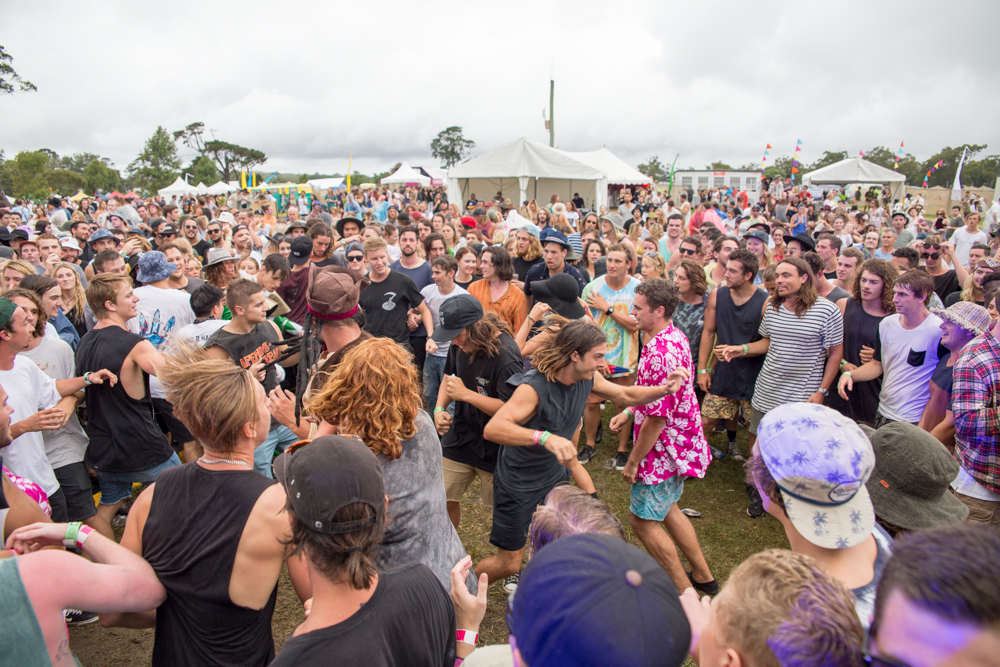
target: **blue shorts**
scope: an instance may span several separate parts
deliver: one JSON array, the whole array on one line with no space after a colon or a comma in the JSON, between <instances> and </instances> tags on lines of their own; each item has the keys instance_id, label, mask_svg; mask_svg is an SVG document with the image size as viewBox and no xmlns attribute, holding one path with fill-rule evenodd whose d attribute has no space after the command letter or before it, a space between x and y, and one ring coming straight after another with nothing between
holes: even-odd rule
<instances>
[{"instance_id":1,"label":"blue shorts","mask_svg":"<svg viewBox=\"0 0 1000 667\"><path fill-rule=\"evenodd\" d=\"M157 466L143 471L114 473L97 471L97 477L100 484L101 492L100 505L113 505L126 498L131 497L133 483L150 484L156 481L159 474L168 468L181 465L181 461L176 453L172 453L170 458Z\"/></svg>"},{"instance_id":2,"label":"blue shorts","mask_svg":"<svg viewBox=\"0 0 1000 667\"><path fill-rule=\"evenodd\" d=\"M639 518L652 521L664 521L671 507L679 501L683 491L684 477L680 476L674 476L658 484L652 485L637 483L633 484L631 489L630 512Z\"/></svg>"}]
</instances>

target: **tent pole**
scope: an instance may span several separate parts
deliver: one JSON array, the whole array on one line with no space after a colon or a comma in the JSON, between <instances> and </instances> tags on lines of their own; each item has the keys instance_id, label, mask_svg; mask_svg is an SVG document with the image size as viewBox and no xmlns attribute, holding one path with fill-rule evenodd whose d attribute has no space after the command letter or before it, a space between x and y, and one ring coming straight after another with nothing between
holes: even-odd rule
<instances>
[{"instance_id":1,"label":"tent pole","mask_svg":"<svg viewBox=\"0 0 1000 667\"><path fill-rule=\"evenodd\" d=\"M554 79L550 79L550 102L549 125L549 133L550 147L554 147Z\"/></svg>"}]
</instances>

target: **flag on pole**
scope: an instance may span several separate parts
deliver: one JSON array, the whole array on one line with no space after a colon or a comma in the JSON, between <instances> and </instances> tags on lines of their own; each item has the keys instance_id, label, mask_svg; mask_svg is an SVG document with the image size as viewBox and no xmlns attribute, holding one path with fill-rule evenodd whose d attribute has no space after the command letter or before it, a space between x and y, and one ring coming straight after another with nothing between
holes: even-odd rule
<instances>
[{"instance_id":1,"label":"flag on pole","mask_svg":"<svg viewBox=\"0 0 1000 667\"><path fill-rule=\"evenodd\" d=\"M863 151L864 150L860 151L859 152L859 157L863 158L865 155Z\"/></svg>"},{"instance_id":2,"label":"flag on pole","mask_svg":"<svg viewBox=\"0 0 1000 667\"><path fill-rule=\"evenodd\" d=\"M351 165L353 156L353 152L351 152L349 158L349 163L347 173L346 184L347 192L350 193L351 189Z\"/></svg>"},{"instance_id":3,"label":"flag on pole","mask_svg":"<svg viewBox=\"0 0 1000 667\"><path fill-rule=\"evenodd\" d=\"M964 150L961 158L958 164L954 181L951 193L951 199L954 201L961 201L961 183L960 179L962 167L968 150L967 145Z\"/></svg>"}]
</instances>

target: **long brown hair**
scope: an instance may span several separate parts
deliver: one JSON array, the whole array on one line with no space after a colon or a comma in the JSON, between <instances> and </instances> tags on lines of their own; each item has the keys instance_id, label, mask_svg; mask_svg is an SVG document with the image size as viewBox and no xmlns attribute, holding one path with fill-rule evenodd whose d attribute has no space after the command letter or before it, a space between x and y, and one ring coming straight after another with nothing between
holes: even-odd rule
<instances>
[{"instance_id":1,"label":"long brown hair","mask_svg":"<svg viewBox=\"0 0 1000 667\"><path fill-rule=\"evenodd\" d=\"M554 381L558 372L571 363L571 355L575 352L581 356L598 345L607 343L606 335L600 328L593 324L584 320L574 320L563 326L550 338L541 344L534 354L532 360L532 365L550 381Z\"/></svg>"},{"instance_id":2,"label":"long brown hair","mask_svg":"<svg viewBox=\"0 0 1000 667\"><path fill-rule=\"evenodd\" d=\"M893 289L896 278L899 274L894 265L886 260L874 258L866 261L856 270L853 285L853 298L857 305L862 305L860 278L863 272L867 271L879 277L883 282L883 292L881 298L881 304L883 311L893 315L896 311L893 299Z\"/></svg>"},{"instance_id":3,"label":"long brown hair","mask_svg":"<svg viewBox=\"0 0 1000 667\"><path fill-rule=\"evenodd\" d=\"M796 296L791 310L800 318L815 305L819 297L815 287L815 278L807 262L799 257L786 258L779 262L778 267L782 263L787 263L795 267L799 276L806 276L807 280L801 286ZM780 312L780 308L785 299L777 298L770 301L776 313Z\"/></svg>"},{"instance_id":4,"label":"long brown hair","mask_svg":"<svg viewBox=\"0 0 1000 667\"><path fill-rule=\"evenodd\" d=\"M490 357L496 356L500 351L501 345L500 336L502 332L512 335L509 325L494 312L487 312L482 319L466 328L467 338L465 350L473 361L479 355Z\"/></svg>"},{"instance_id":5,"label":"long brown hair","mask_svg":"<svg viewBox=\"0 0 1000 667\"><path fill-rule=\"evenodd\" d=\"M417 431L415 420L422 404L417 373L411 362L410 354L391 339L373 338L362 343L346 354L321 391L306 403L306 412L340 428L344 432L356 435L377 455L381 454L391 461L402 456L402 440L413 437Z\"/></svg>"}]
</instances>

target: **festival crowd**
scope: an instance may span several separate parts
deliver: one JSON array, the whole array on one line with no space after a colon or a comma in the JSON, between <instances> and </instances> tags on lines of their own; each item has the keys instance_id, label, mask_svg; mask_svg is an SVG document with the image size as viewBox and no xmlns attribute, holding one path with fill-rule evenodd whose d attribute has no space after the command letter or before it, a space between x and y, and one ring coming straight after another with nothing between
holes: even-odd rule
<instances>
[{"instance_id":1,"label":"festival crowd","mask_svg":"<svg viewBox=\"0 0 1000 667\"><path fill-rule=\"evenodd\" d=\"M238 191L227 197L53 199L0 208L0 528L0 665L73 665L67 626L154 628L153 665L682 665L690 655L698 665L996 665L1000 638L1000 205L972 198L930 218L921 196L896 200L879 188L812 193L788 178L763 179L760 191L613 188L610 205L588 210L583 199L513 202L503 196L450 203L442 188L365 188L277 193ZM720 585L681 500L686 479L702 479L726 456L746 467L746 514L779 520L789 545L747 557ZM494 552L474 564L459 536L464 496L477 479ZM271 620L285 567L304 618L275 654ZM484 646L478 635L491 582L506 591L509 645ZM601 500L587 467L594 462L619 471L630 492L628 516L618 516ZM615 458L598 460L603 442L611 442ZM646 550L626 541L625 521Z\"/></svg>"}]
</instances>

